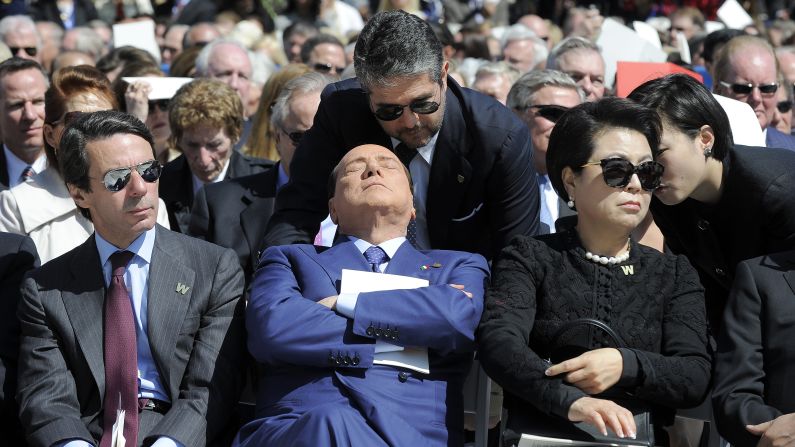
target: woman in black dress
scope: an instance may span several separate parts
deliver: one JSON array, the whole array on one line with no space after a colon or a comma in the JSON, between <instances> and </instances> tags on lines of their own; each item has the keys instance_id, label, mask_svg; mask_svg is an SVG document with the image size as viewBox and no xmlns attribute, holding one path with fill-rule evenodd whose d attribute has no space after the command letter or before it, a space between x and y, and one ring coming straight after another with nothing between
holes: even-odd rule
<instances>
[{"instance_id":1,"label":"woman in black dress","mask_svg":"<svg viewBox=\"0 0 795 447\"><path fill-rule=\"evenodd\" d=\"M624 402L651 409L656 429L672 423L674 409L695 405L702 401L709 385L711 360L707 350L707 336L703 292L696 273L684 257L664 254L631 241L629 235L647 214L652 191L658 186L663 169L655 160L662 128L656 112L624 99L608 98L573 108L558 121L552 133L547 154L550 179L558 195L579 211L576 228L536 238L517 237L504 249L494 265L492 286L487 293L485 310L478 331L480 359L489 376L505 388L505 406L508 411L507 428L515 433L548 433L548 428L570 426L572 422L587 422L606 435L608 429L621 437L634 437L636 426ZM568 322L586 318L599 320L612 328L627 346L616 349L604 332L590 329L582 332L577 340L584 353L569 360L552 363L544 359L555 358L560 329ZM663 445L667 442L663 431L655 430L656 444ZM616 400L605 396L623 395L630 400Z\"/></svg>"}]
</instances>

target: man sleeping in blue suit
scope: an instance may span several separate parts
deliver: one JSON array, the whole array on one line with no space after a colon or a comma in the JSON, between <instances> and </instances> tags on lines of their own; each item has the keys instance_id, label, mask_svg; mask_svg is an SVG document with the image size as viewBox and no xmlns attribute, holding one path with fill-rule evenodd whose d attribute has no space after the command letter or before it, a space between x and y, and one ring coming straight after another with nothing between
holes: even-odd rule
<instances>
[{"instance_id":1,"label":"man sleeping in blue suit","mask_svg":"<svg viewBox=\"0 0 795 447\"><path fill-rule=\"evenodd\" d=\"M367 144L350 150L331 173L329 211L343 236L330 248L307 245L274 246L264 252L254 279L246 319L249 351L260 364L256 419L242 428L235 442L236 446L399 445L463 445L462 385L472 360L474 333L482 311L484 287L489 275L485 258L476 254L441 250L417 251L406 239L407 226L414 215L409 173L390 149ZM357 293L339 293L343 269L377 272L426 279L430 285L413 289ZM384 346L415 352L427 352L429 374L382 364Z\"/></svg>"}]
</instances>

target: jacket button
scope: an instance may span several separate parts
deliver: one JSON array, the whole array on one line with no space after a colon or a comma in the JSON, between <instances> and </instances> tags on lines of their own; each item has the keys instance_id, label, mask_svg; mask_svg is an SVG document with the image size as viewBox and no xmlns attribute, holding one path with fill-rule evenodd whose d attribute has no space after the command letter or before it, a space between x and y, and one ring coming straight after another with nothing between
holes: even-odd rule
<instances>
[{"instance_id":1,"label":"jacket button","mask_svg":"<svg viewBox=\"0 0 795 447\"><path fill-rule=\"evenodd\" d=\"M353 366L357 366L360 362L360 358L357 353L351 361L351 365Z\"/></svg>"},{"instance_id":2,"label":"jacket button","mask_svg":"<svg viewBox=\"0 0 795 447\"><path fill-rule=\"evenodd\" d=\"M710 225L708 221L703 219L700 219L697 223L697 227L702 231L704 231L708 230Z\"/></svg>"},{"instance_id":3,"label":"jacket button","mask_svg":"<svg viewBox=\"0 0 795 447\"><path fill-rule=\"evenodd\" d=\"M335 360L335 364L338 366L342 364L343 363L343 359L341 355L342 354L338 354Z\"/></svg>"},{"instance_id":4,"label":"jacket button","mask_svg":"<svg viewBox=\"0 0 795 447\"><path fill-rule=\"evenodd\" d=\"M398 330L396 329L393 330L393 334L392 338L393 340L397 340L398 336Z\"/></svg>"},{"instance_id":5,"label":"jacket button","mask_svg":"<svg viewBox=\"0 0 795 447\"><path fill-rule=\"evenodd\" d=\"M392 333L394 332L390 329L388 327L385 331L384 329L384 337L390 339L392 338Z\"/></svg>"},{"instance_id":6,"label":"jacket button","mask_svg":"<svg viewBox=\"0 0 795 447\"><path fill-rule=\"evenodd\" d=\"M381 328L380 327L375 329L375 336L377 337L381 337L383 334L383 332Z\"/></svg>"},{"instance_id":7,"label":"jacket button","mask_svg":"<svg viewBox=\"0 0 795 447\"><path fill-rule=\"evenodd\" d=\"M715 273L719 276L725 276L725 273L723 269L719 268L715 268Z\"/></svg>"},{"instance_id":8,"label":"jacket button","mask_svg":"<svg viewBox=\"0 0 795 447\"><path fill-rule=\"evenodd\" d=\"M328 358L328 363L333 366L336 365L336 357L332 354L330 354Z\"/></svg>"},{"instance_id":9,"label":"jacket button","mask_svg":"<svg viewBox=\"0 0 795 447\"><path fill-rule=\"evenodd\" d=\"M374 329L372 325L370 325L366 330L366 335L371 336L371 338L374 334Z\"/></svg>"},{"instance_id":10,"label":"jacket button","mask_svg":"<svg viewBox=\"0 0 795 447\"><path fill-rule=\"evenodd\" d=\"M352 360L350 356L346 355L343 360L344 365L346 365L346 366L351 364Z\"/></svg>"},{"instance_id":11,"label":"jacket button","mask_svg":"<svg viewBox=\"0 0 795 447\"><path fill-rule=\"evenodd\" d=\"M398 379L401 383L405 383L408 379L408 374L405 372L401 371L398 375Z\"/></svg>"}]
</instances>

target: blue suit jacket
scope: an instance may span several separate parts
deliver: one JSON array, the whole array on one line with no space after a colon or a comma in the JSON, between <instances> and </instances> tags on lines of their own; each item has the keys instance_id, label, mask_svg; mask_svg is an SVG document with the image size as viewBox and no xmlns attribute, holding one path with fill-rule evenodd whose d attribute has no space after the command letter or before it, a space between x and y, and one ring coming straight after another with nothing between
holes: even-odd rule
<instances>
[{"instance_id":1,"label":"blue suit jacket","mask_svg":"<svg viewBox=\"0 0 795 447\"><path fill-rule=\"evenodd\" d=\"M773 127L769 126L767 129L766 140L766 147L771 148L782 148L795 151L795 136L783 133L784 132L779 131Z\"/></svg>"},{"instance_id":2,"label":"blue suit jacket","mask_svg":"<svg viewBox=\"0 0 795 447\"><path fill-rule=\"evenodd\" d=\"M438 250L419 252L405 242L389 262L385 273L429 279L430 286L419 289L361 293L351 320L317 303L321 299L338 294L342 269L369 270L369 265L353 243L346 240L329 249L307 245L272 246L264 253L254 280L247 312L248 345L250 352L262 366L257 397L257 419L242 429L239 440L242 445L285 445L278 435L306 412L335 401L358 410L381 439L350 439L351 445L462 445L462 385L471 363L475 332L482 311L484 287L488 279L488 267L484 258L476 254ZM394 345L428 347L431 373L427 375L417 373L399 374L408 370L373 364L375 340L379 336ZM311 444L324 445L318 433L302 433ZM472 299L447 284L461 284L474 295Z\"/></svg>"}]
</instances>

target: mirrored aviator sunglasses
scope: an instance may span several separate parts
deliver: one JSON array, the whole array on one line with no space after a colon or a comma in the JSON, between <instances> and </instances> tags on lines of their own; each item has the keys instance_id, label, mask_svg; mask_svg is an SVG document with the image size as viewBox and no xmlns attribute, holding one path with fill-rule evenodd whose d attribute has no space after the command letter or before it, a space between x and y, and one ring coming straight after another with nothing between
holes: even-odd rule
<instances>
[{"instance_id":1,"label":"mirrored aviator sunglasses","mask_svg":"<svg viewBox=\"0 0 795 447\"><path fill-rule=\"evenodd\" d=\"M609 158L594 162L585 163L581 167L592 165L601 165L603 172L603 179L608 186L618 188L623 188L628 185L633 174L637 174L639 180L642 188L648 191L652 191L659 187L661 182L661 178L664 171L664 166L656 161L649 161L641 163L636 166L627 160L622 158Z\"/></svg>"},{"instance_id":2,"label":"mirrored aviator sunglasses","mask_svg":"<svg viewBox=\"0 0 795 447\"><path fill-rule=\"evenodd\" d=\"M114 169L106 172L103 178L103 183L107 190L114 192L118 192L125 188L131 178L132 170L135 169L145 182L152 183L156 182L159 178L162 172L162 165L156 160L149 160L134 166Z\"/></svg>"},{"instance_id":3,"label":"mirrored aviator sunglasses","mask_svg":"<svg viewBox=\"0 0 795 447\"><path fill-rule=\"evenodd\" d=\"M431 114L439 110L440 104L433 101L418 101L407 106L395 105L387 105L377 108L373 113L379 120L386 121L392 121L398 119L403 113L405 107L407 107L413 112L419 114Z\"/></svg>"},{"instance_id":4,"label":"mirrored aviator sunglasses","mask_svg":"<svg viewBox=\"0 0 795 447\"><path fill-rule=\"evenodd\" d=\"M535 110L537 115L543 118L548 120L553 123L557 123L557 122L569 109L568 107L556 105L533 105L527 107Z\"/></svg>"}]
</instances>

